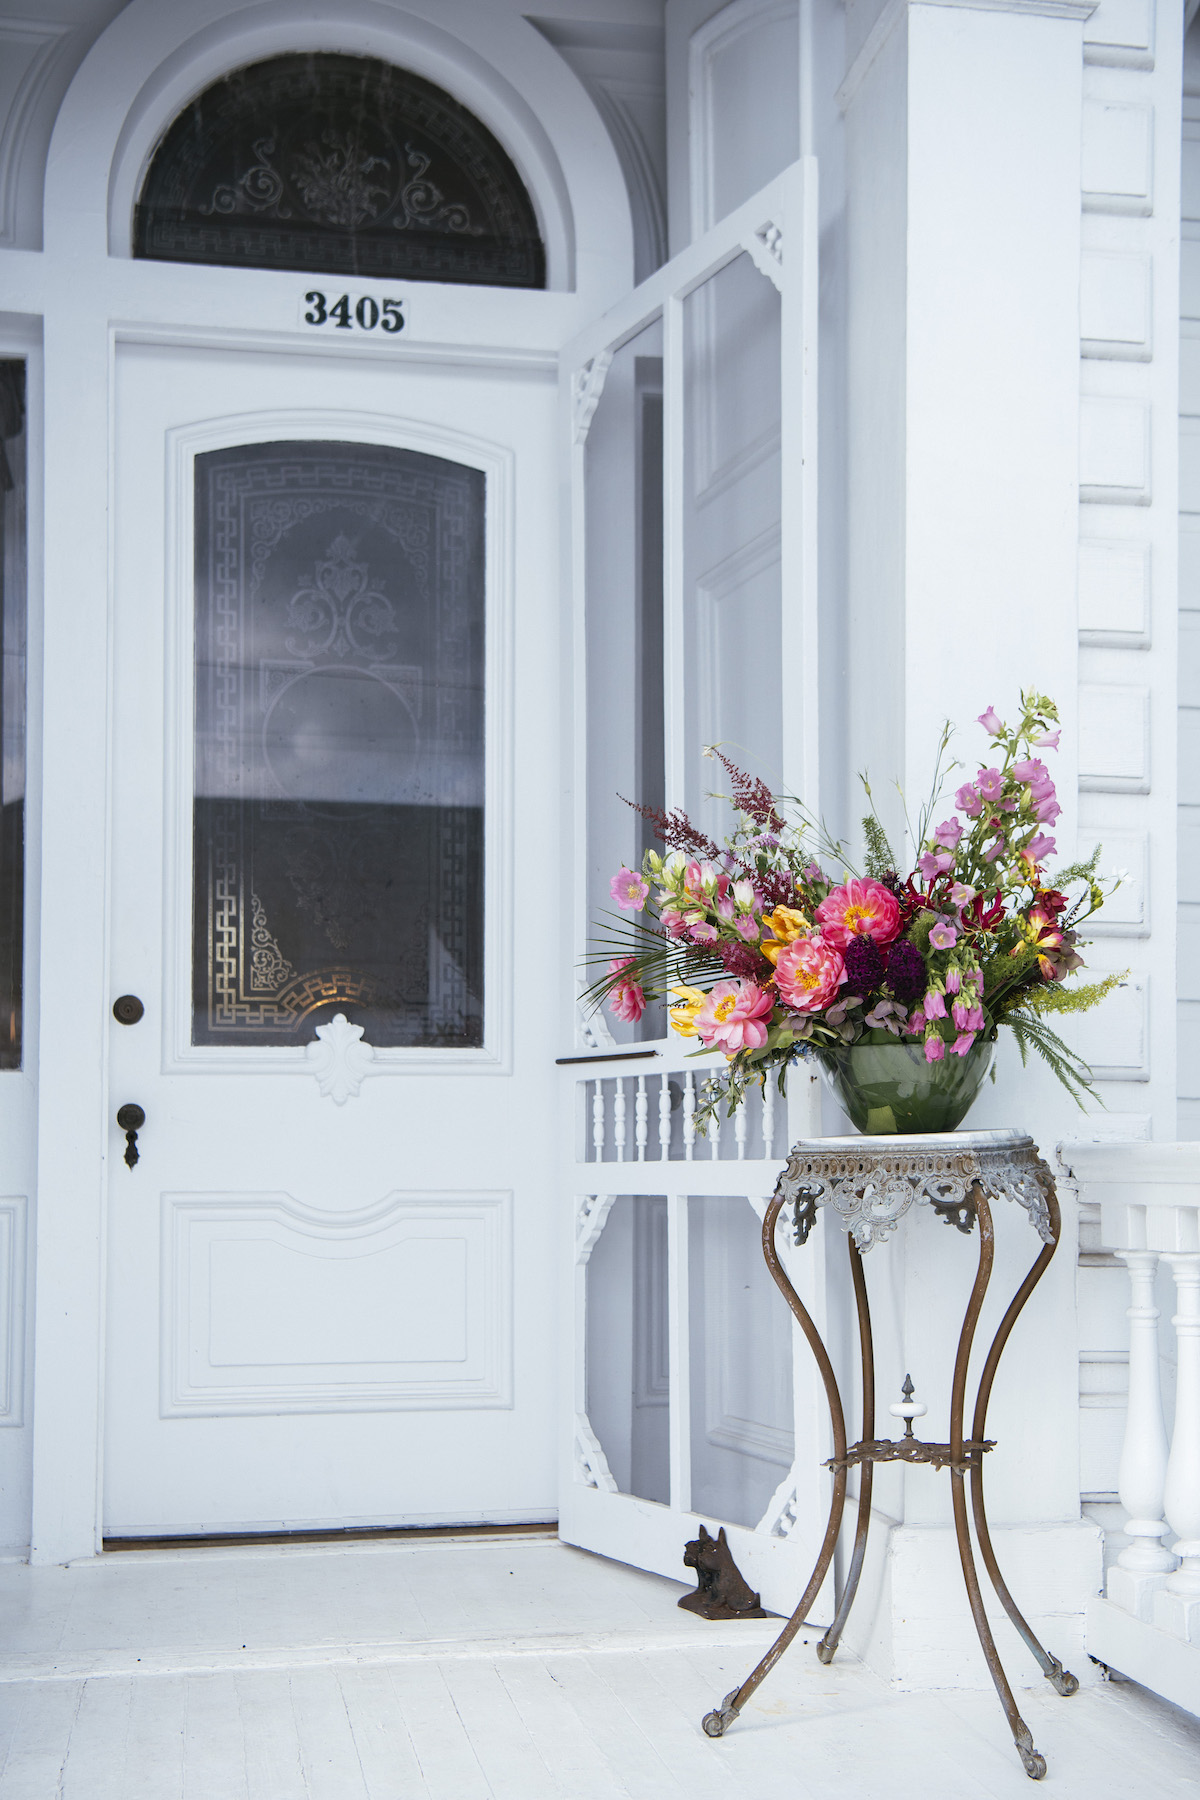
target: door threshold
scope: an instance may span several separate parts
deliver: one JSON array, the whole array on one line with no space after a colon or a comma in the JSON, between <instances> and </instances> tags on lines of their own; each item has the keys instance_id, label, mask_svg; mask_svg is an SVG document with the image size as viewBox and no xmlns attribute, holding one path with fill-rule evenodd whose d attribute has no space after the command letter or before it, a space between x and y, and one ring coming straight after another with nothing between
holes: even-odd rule
<instances>
[{"instance_id":1,"label":"door threshold","mask_svg":"<svg viewBox=\"0 0 1200 1800\"><path fill-rule=\"evenodd\" d=\"M104 1554L183 1549L278 1546L305 1544L349 1544L380 1541L408 1542L443 1539L524 1537L532 1535L557 1536L557 1520L520 1523L464 1524L435 1526L340 1528L317 1530L197 1534L137 1537L114 1537L101 1540Z\"/></svg>"}]
</instances>

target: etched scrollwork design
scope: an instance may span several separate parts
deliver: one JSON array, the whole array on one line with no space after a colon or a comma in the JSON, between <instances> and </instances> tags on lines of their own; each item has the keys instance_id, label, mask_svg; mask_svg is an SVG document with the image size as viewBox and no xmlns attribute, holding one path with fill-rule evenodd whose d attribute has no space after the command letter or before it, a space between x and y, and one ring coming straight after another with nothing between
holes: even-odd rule
<instances>
[{"instance_id":1,"label":"etched scrollwork design","mask_svg":"<svg viewBox=\"0 0 1200 1800\"><path fill-rule=\"evenodd\" d=\"M306 585L298 590L287 604L287 622L308 640L302 643L297 635L288 637L285 645L291 655L305 657L328 654L341 657L351 654L377 659L385 653L385 639L393 653L398 644L395 608L385 594L371 580L368 563L355 560L355 544L340 533L329 547L325 559L317 563Z\"/></svg>"},{"instance_id":2,"label":"etched scrollwork design","mask_svg":"<svg viewBox=\"0 0 1200 1800\"><path fill-rule=\"evenodd\" d=\"M266 136L254 141L253 150L257 160L233 183L222 183L215 188L209 202L198 209L205 215L233 215L241 212L270 213L279 219L290 219L291 212L282 203L285 191L285 182L269 160L276 148L274 138Z\"/></svg>"},{"instance_id":3,"label":"etched scrollwork design","mask_svg":"<svg viewBox=\"0 0 1200 1800\"><path fill-rule=\"evenodd\" d=\"M926 1203L947 1223L969 1234L975 1217L974 1193L978 1189L990 1199L1008 1199L1023 1207L1043 1242L1054 1242L1046 1196L1053 1191L1053 1176L1028 1137L1014 1137L1011 1142L923 1148L890 1145L887 1140L865 1141L862 1148L822 1147L820 1139L794 1146L775 1191L794 1207L794 1235L797 1245L807 1241L819 1206L832 1206L862 1252L888 1237L912 1205Z\"/></svg>"}]
</instances>

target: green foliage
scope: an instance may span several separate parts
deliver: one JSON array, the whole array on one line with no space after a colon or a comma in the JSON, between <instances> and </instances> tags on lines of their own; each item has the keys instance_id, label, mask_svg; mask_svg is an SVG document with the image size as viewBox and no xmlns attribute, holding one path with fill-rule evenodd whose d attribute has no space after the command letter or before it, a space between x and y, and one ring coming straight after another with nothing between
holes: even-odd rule
<instances>
[{"instance_id":1,"label":"green foliage","mask_svg":"<svg viewBox=\"0 0 1200 1800\"><path fill-rule=\"evenodd\" d=\"M1089 858L1084 861L1079 861L1062 869L1054 871L1053 879L1055 885L1061 889L1076 882L1086 882L1089 886L1094 885L1099 859L1102 853L1102 846L1098 844Z\"/></svg>"},{"instance_id":2,"label":"green foliage","mask_svg":"<svg viewBox=\"0 0 1200 1800\"><path fill-rule=\"evenodd\" d=\"M886 873L897 870L899 865L885 832L877 816L873 812L863 817L862 826L866 847L865 868L868 876L881 881Z\"/></svg>"},{"instance_id":3,"label":"green foliage","mask_svg":"<svg viewBox=\"0 0 1200 1800\"><path fill-rule=\"evenodd\" d=\"M1024 994L1022 1000L1029 1011L1039 1014L1048 1012L1061 1013L1081 1013L1097 1005L1111 992L1123 983L1130 971L1111 974L1098 981L1084 984L1069 982L1047 983Z\"/></svg>"}]
</instances>

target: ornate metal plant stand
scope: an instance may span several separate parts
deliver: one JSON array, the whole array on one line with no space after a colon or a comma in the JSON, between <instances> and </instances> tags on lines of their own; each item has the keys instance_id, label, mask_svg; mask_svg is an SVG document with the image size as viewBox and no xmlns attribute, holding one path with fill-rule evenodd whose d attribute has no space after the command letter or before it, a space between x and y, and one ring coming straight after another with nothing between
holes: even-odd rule
<instances>
[{"instance_id":1,"label":"ornate metal plant stand","mask_svg":"<svg viewBox=\"0 0 1200 1800\"><path fill-rule=\"evenodd\" d=\"M763 1220L763 1248L768 1267L808 1340L824 1381L831 1417L834 1450L832 1503L820 1555L799 1604L777 1640L748 1678L702 1721L708 1736L721 1737L799 1632L828 1572L838 1539L846 1499L847 1469L861 1468L856 1535L846 1582L834 1619L816 1648L821 1662L831 1662L859 1586L868 1536L874 1464L882 1461L925 1462L950 1473L956 1536L969 1603L981 1645L1027 1776L1040 1780L1047 1769L1020 1714L1000 1660L983 1605L968 1521L967 1479L979 1553L999 1600L1055 1690L1065 1696L1077 1692L1078 1680L1040 1644L1012 1598L999 1570L988 1527L983 1490L983 1457L994 1445L985 1438L986 1412L1000 1357L1023 1307L1050 1263L1060 1236L1060 1215L1053 1177L1030 1138L1012 1130L917 1136L831 1138L800 1142L793 1148ZM925 1410L907 1401L891 1410L907 1422L900 1439L876 1439L873 1339L861 1254L889 1234L914 1203L928 1203L943 1220L968 1235L979 1225L978 1267L962 1323L954 1369L948 1442L926 1442L912 1435L912 1419ZM858 1317L862 1373L863 1440L848 1446L842 1400L827 1349L779 1260L774 1233L782 1210L791 1206L795 1244L806 1243L820 1205L834 1208L848 1231L848 1249ZM989 1200L1013 1199L1026 1210L1043 1246L1004 1314L979 1376L970 1437L963 1436L968 1362L994 1259L994 1225Z\"/></svg>"}]
</instances>

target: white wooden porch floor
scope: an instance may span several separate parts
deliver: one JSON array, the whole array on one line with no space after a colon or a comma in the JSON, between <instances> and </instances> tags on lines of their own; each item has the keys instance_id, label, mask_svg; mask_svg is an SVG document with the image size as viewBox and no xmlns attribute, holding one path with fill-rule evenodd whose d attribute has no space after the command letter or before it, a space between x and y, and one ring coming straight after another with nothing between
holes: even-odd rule
<instances>
[{"instance_id":1,"label":"white wooden porch floor","mask_svg":"<svg viewBox=\"0 0 1200 1800\"><path fill-rule=\"evenodd\" d=\"M744 1676L776 1629L772 1621L712 1627L675 1608L682 1587L536 1537L125 1552L66 1568L0 1567L0 1800L661 1800L979 1800L1030 1794L995 1699L985 1693L895 1694L852 1658L826 1669L798 1642L726 1739L712 1743L699 1730L700 1716ZM1155 1800L1200 1795L1200 1725L1127 1685L1103 1684L1064 1702L1044 1688L1021 1697L1025 1715L1050 1766L1043 1793L1074 1800Z\"/></svg>"}]
</instances>

